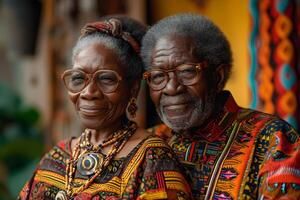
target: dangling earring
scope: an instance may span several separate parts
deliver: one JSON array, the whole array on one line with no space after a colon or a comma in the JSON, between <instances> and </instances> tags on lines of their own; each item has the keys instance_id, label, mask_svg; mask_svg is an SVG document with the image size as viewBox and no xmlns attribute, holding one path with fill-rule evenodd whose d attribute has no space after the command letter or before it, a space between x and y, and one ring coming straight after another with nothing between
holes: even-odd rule
<instances>
[{"instance_id":1,"label":"dangling earring","mask_svg":"<svg viewBox=\"0 0 300 200\"><path fill-rule=\"evenodd\" d=\"M136 112L138 108L136 103L137 99L134 97L132 97L128 104L127 108L127 112L128 112L131 118L135 118L136 116Z\"/></svg>"}]
</instances>

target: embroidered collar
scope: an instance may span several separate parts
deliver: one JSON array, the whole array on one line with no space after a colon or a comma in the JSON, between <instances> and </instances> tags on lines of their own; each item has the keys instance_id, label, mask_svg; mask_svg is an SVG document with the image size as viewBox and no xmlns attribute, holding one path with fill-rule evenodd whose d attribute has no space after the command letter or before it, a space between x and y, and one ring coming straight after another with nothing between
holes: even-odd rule
<instances>
[{"instance_id":1,"label":"embroidered collar","mask_svg":"<svg viewBox=\"0 0 300 200\"><path fill-rule=\"evenodd\" d=\"M211 118L208 122L206 126L198 129L193 132L192 134L196 136L199 136L206 140L210 142L217 140L228 126L230 126L235 119L238 111L240 108L235 101L233 97L229 91L222 91L218 98L225 100L224 106L223 107L217 116Z\"/></svg>"}]
</instances>

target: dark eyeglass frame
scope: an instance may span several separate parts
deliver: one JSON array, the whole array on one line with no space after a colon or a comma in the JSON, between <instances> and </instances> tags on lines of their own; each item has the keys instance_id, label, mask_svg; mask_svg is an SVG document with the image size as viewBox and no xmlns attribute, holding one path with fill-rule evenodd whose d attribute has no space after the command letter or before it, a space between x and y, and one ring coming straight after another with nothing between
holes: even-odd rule
<instances>
[{"instance_id":1,"label":"dark eyeglass frame","mask_svg":"<svg viewBox=\"0 0 300 200\"><path fill-rule=\"evenodd\" d=\"M64 84L68 91L72 92L73 93L78 93L85 89L87 85L91 82L91 79L93 82L96 76L97 75L102 72L111 72L115 74L118 80L117 84L116 85L112 91L107 92L103 91L103 90L97 83L98 88L104 93L111 93L115 92L119 85L119 82L123 80L123 79L116 71L112 70L101 69L96 71L93 73L87 73L82 70L78 69L70 69L65 71L61 74L61 78ZM69 88L67 83L66 82L65 78L68 73L72 72L76 72L76 71L84 74L87 78L85 81L84 86L79 90L73 90Z\"/></svg>"},{"instance_id":2,"label":"dark eyeglass frame","mask_svg":"<svg viewBox=\"0 0 300 200\"><path fill-rule=\"evenodd\" d=\"M143 79L145 79L152 90L158 91L164 89L170 79L169 74L169 72L175 72L176 79L178 80L180 84L187 86L192 85L196 83L200 80L199 73L201 70L207 67L207 63L208 62L204 61L200 63L185 63L178 66L173 69L161 69L155 68L150 70L143 73ZM183 83L178 79L176 71L177 71L179 67L183 66L185 65L192 65L196 68L196 72L197 72L195 80L190 83L186 84ZM150 82L149 80L151 72L152 71L159 71L163 72L166 76L167 78L160 86L154 87L153 86Z\"/></svg>"}]
</instances>

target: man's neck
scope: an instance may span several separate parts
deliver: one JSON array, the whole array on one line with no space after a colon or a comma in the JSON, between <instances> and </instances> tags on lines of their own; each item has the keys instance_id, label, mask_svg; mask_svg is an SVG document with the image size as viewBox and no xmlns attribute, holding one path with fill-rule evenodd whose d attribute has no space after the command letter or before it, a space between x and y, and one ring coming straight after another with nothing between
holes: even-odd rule
<instances>
[{"instance_id":1,"label":"man's neck","mask_svg":"<svg viewBox=\"0 0 300 200\"><path fill-rule=\"evenodd\" d=\"M201 129L205 129L210 122L218 118L222 113L224 109L224 106L228 98L229 94L227 92L223 91L222 91L216 95L215 106L212 113L209 117L209 118L204 121L201 125L194 127L191 128L187 131L189 132L195 130Z\"/></svg>"},{"instance_id":2,"label":"man's neck","mask_svg":"<svg viewBox=\"0 0 300 200\"><path fill-rule=\"evenodd\" d=\"M218 125L221 121L226 112L225 106L229 96L230 96L230 93L226 91L223 91L218 94L217 93L216 99L215 106L211 115L211 116L200 125L186 130L177 131L178 136L179 135L183 135L187 137L193 137L198 134L194 133L199 133L205 138L211 139L210 138L208 134L212 134L211 137L212 138L220 133L222 128L221 129Z\"/></svg>"}]
</instances>

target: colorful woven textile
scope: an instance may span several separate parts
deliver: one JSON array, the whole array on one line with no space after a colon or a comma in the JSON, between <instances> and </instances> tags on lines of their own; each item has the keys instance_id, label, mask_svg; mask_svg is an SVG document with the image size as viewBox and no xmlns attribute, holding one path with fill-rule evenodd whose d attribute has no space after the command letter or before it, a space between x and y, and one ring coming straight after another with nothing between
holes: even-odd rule
<instances>
[{"instance_id":1,"label":"colorful woven textile","mask_svg":"<svg viewBox=\"0 0 300 200\"><path fill-rule=\"evenodd\" d=\"M161 139L157 137L151 136L142 141L138 146L134 148L128 156L113 161L93 183L90 187L85 190L74 197L74 200L94 200L107 199L111 200L118 199L189 199L190 191L189 187L174 156L169 146ZM41 161L31 180L25 186L17 199L54 199L59 190L65 190L65 177L66 159L70 159L70 141L67 142L61 142L48 153L44 157ZM88 178L75 171L75 183L79 186Z\"/></svg>"},{"instance_id":2,"label":"colorful woven textile","mask_svg":"<svg viewBox=\"0 0 300 200\"><path fill-rule=\"evenodd\" d=\"M260 197L267 199L276 199L280 196L295 197L292 199L300 199L300 138L298 133L286 122L274 116L249 109L240 108L235 102L233 98L229 92L225 92L217 99L223 99L225 105L219 115L210 120L206 126L200 129L192 130L185 135L181 135L173 132L164 125L157 126L150 130L168 140L170 145L178 156L192 180L192 190L193 196L197 199L257 199Z\"/></svg>"},{"instance_id":3,"label":"colorful woven textile","mask_svg":"<svg viewBox=\"0 0 300 200\"><path fill-rule=\"evenodd\" d=\"M299 42L300 30L300 2L295 0L276 0L272 1L268 0L250 0L250 10L252 17L253 26L250 38L250 53L251 59L250 78L250 85L252 96L251 108L257 109L270 114L276 114L288 122L298 130L300 130L300 95L299 97L300 89L300 73L299 52L300 46Z\"/></svg>"}]
</instances>

